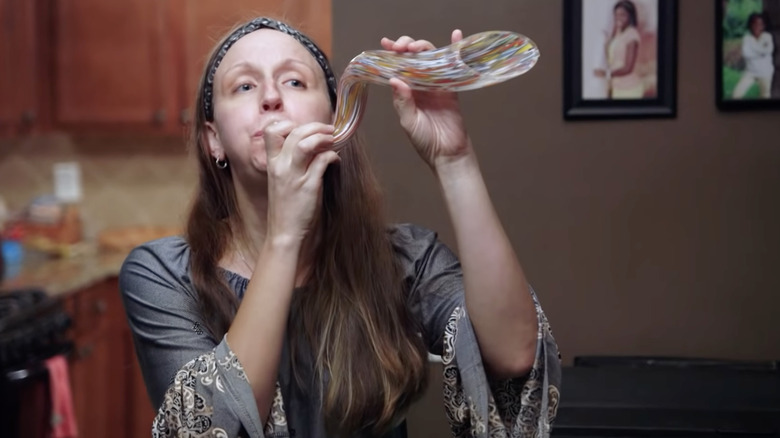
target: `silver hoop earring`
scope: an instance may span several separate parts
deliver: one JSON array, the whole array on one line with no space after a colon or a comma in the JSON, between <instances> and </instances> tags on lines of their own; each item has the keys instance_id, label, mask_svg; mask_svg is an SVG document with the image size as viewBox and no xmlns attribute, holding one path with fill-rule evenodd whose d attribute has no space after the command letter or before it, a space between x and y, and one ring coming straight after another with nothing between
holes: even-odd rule
<instances>
[{"instance_id":1,"label":"silver hoop earring","mask_svg":"<svg viewBox=\"0 0 780 438\"><path fill-rule=\"evenodd\" d=\"M227 168L228 164L227 160L218 158L216 158L215 161L216 166L220 169L224 169Z\"/></svg>"}]
</instances>

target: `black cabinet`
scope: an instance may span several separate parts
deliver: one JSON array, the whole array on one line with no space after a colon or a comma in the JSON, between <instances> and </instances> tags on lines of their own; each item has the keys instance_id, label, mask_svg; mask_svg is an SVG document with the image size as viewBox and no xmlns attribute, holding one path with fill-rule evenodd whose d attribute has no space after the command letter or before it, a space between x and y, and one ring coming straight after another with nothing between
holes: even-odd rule
<instances>
[{"instance_id":1,"label":"black cabinet","mask_svg":"<svg viewBox=\"0 0 780 438\"><path fill-rule=\"evenodd\" d=\"M777 362L750 363L668 358L579 358L573 366L563 368L561 400L552 435L559 438L568 437L750 437L755 436L780 437L780 373Z\"/></svg>"}]
</instances>

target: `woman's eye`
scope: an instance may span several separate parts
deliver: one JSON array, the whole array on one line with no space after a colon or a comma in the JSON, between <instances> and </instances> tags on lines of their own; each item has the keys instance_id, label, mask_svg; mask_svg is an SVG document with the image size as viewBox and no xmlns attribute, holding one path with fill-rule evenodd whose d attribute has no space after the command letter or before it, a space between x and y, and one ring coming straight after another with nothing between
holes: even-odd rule
<instances>
[{"instance_id":1,"label":"woman's eye","mask_svg":"<svg viewBox=\"0 0 780 438\"><path fill-rule=\"evenodd\" d=\"M297 79L292 79L287 81L286 82L286 83L294 87L303 87L304 85L305 84L301 81Z\"/></svg>"},{"instance_id":2,"label":"woman's eye","mask_svg":"<svg viewBox=\"0 0 780 438\"><path fill-rule=\"evenodd\" d=\"M244 83L236 87L235 91L239 92L243 92L250 91L253 87L253 85L248 83Z\"/></svg>"}]
</instances>

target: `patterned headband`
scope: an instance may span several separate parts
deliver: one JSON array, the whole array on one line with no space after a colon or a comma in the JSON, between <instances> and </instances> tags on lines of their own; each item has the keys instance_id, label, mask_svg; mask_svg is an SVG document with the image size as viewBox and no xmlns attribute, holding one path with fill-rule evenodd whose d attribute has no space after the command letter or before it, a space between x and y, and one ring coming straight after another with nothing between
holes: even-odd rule
<instances>
[{"instance_id":1,"label":"patterned headband","mask_svg":"<svg viewBox=\"0 0 780 438\"><path fill-rule=\"evenodd\" d=\"M236 30L228 37L212 59L208 71L203 91L204 114L207 121L213 121L213 85L215 73L227 52L239 39L259 29L268 28L282 32L293 37L307 49L318 62L325 76L327 83L332 106L335 110L337 82L325 55L314 42L297 30L279 21L263 17L259 17L249 22Z\"/></svg>"}]
</instances>

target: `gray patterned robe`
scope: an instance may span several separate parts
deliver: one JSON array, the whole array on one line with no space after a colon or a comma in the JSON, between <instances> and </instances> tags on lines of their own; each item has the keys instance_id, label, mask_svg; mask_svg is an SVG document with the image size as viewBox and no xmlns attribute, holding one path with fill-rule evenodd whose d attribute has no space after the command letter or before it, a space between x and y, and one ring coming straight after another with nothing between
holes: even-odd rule
<instances>
[{"instance_id":1,"label":"gray patterned robe","mask_svg":"<svg viewBox=\"0 0 780 438\"><path fill-rule=\"evenodd\" d=\"M180 237L170 237L142 244L127 257L120 274L120 289L150 399L159 408L152 430L153 437L281 437L326 438L319 407L319 398L311 388L299 388L292 376L287 342L283 349L276 392L271 413L262 425L249 382L238 360L225 339L217 340L207 334L197 308L197 296L189 277L189 247ZM392 227L391 234L395 249L403 268L409 292L408 303L413 314L422 323L424 339L430 353L442 357L444 377L444 406L454 437L548 437L558 406L560 382L560 357L547 320L532 289L539 322L536 357L531 372L526 377L499 381L490 378L484 369L474 331L465 308L461 268L455 255L439 241L435 233L417 226L405 224ZM224 276L240 299L249 280L226 270ZM386 437L400 436L397 429Z\"/></svg>"}]
</instances>

